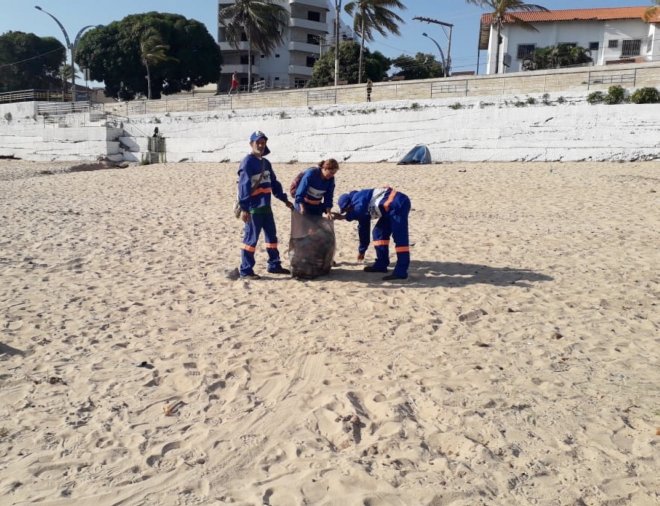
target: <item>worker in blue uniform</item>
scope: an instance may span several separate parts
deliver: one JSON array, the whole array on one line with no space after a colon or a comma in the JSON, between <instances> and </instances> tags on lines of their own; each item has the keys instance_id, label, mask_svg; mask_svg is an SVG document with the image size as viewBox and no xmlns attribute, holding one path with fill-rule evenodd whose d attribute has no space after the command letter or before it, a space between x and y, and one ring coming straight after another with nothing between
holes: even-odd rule
<instances>
[{"instance_id":1,"label":"worker in blue uniform","mask_svg":"<svg viewBox=\"0 0 660 506\"><path fill-rule=\"evenodd\" d=\"M267 272L278 274L290 274L289 270L282 267L278 247L278 242L275 222L271 207L271 194L286 204L289 209L293 209L293 204L289 200L274 172L271 163L264 157L270 153L267 144L267 137L262 131L256 131L250 135L251 152L243 158L239 165L238 197L241 213L240 217L245 224L239 275L243 278L259 279L261 277L254 273L255 260L254 256L259 236L263 229L268 257Z\"/></svg>"},{"instance_id":2,"label":"worker in blue uniform","mask_svg":"<svg viewBox=\"0 0 660 506\"><path fill-rule=\"evenodd\" d=\"M393 272L382 279L386 280L407 279L410 260L410 252L408 222L408 217L411 206L410 199L404 194L390 187L358 190L341 195L338 200L340 212L333 215L335 219L343 219L347 221L357 221L359 238L358 259L363 258L365 252L369 245L370 228L372 219L377 220L373 230L373 238L376 255L375 263L364 268L368 272L387 273L390 262L389 257L389 248L390 236L394 239L397 261Z\"/></svg>"},{"instance_id":3,"label":"worker in blue uniform","mask_svg":"<svg viewBox=\"0 0 660 506\"><path fill-rule=\"evenodd\" d=\"M339 169L338 162L334 159L330 159L320 162L318 166L307 169L304 173L297 187L295 195L295 209L304 214L321 215L325 213L329 215L333 206L335 183L334 177Z\"/></svg>"}]
</instances>

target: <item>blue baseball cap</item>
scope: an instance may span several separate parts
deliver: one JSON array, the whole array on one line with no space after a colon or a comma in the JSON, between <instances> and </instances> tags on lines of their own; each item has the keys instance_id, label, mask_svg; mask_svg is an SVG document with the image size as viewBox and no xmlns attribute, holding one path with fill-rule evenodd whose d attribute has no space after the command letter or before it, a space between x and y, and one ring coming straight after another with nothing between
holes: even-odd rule
<instances>
[{"instance_id":1,"label":"blue baseball cap","mask_svg":"<svg viewBox=\"0 0 660 506\"><path fill-rule=\"evenodd\" d=\"M338 199L337 203L340 210L340 212L344 212L351 202L351 196L353 192L349 193L346 193L341 195Z\"/></svg>"},{"instance_id":2,"label":"blue baseball cap","mask_svg":"<svg viewBox=\"0 0 660 506\"><path fill-rule=\"evenodd\" d=\"M257 141L263 138L264 140L268 141L268 137L261 131L257 131L253 132L250 137L250 143Z\"/></svg>"}]
</instances>

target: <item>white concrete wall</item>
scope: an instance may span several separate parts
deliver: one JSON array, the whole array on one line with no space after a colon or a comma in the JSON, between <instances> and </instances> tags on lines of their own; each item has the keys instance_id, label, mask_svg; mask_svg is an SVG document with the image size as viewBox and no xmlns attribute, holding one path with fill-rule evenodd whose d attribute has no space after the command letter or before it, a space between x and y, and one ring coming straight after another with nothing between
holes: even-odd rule
<instances>
[{"instance_id":1,"label":"white concrete wall","mask_svg":"<svg viewBox=\"0 0 660 506\"><path fill-rule=\"evenodd\" d=\"M354 162L398 161L417 143L427 144L435 161L505 161L528 160L551 161L660 159L660 104L646 105L627 104L611 106L586 104L585 95L571 96L555 94L549 97L549 105L542 104L543 97L535 95L536 104L523 106L529 96L510 97L380 102L350 105L242 110L223 112L152 114L125 119L124 130L99 127L75 128L45 128L37 124L19 126L0 123L0 155L36 160L90 160L122 151L125 160L140 161L146 148L146 137L139 132L152 132L156 125L166 140L167 160L171 163L184 160L202 162L239 161L248 151L249 133L260 128L270 137L271 160L280 163L293 161L314 162L327 157ZM120 135L125 148L120 150Z\"/></svg>"}]
</instances>

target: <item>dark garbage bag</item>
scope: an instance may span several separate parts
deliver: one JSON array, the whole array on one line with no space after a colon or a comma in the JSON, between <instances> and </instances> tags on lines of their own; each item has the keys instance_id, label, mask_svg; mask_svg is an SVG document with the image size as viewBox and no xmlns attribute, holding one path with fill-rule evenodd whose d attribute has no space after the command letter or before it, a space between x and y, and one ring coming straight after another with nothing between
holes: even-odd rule
<instances>
[{"instance_id":1,"label":"dark garbage bag","mask_svg":"<svg viewBox=\"0 0 660 506\"><path fill-rule=\"evenodd\" d=\"M336 245L333 221L319 215L303 215L297 212L293 212L291 222L291 236L289 246L289 261L293 277L309 279L328 274L331 269Z\"/></svg>"},{"instance_id":2,"label":"dark garbage bag","mask_svg":"<svg viewBox=\"0 0 660 506\"><path fill-rule=\"evenodd\" d=\"M397 164L431 164L431 157L430 152L427 146L420 143L410 150Z\"/></svg>"}]
</instances>

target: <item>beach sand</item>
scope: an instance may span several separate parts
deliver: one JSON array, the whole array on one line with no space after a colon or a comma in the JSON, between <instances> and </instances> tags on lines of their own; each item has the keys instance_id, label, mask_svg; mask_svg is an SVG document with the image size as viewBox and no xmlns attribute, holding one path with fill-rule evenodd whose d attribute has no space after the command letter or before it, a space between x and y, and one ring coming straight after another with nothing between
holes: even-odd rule
<instances>
[{"instance_id":1,"label":"beach sand","mask_svg":"<svg viewBox=\"0 0 660 506\"><path fill-rule=\"evenodd\" d=\"M446 164L415 166L340 164L336 193L390 184L411 197L412 266L407 282L385 282L356 262L357 237L354 223L336 222L337 266L328 277L305 282L267 273L263 236L256 252L259 281L229 280L225 273L238 265L242 226L232 215L237 164L170 164L69 172L70 164L0 161L0 501L4 505L328 505L651 505L660 503L659 284L659 163L604 163ZM281 254L288 265L289 210L275 200ZM304 164L274 166L285 188Z\"/></svg>"}]
</instances>

